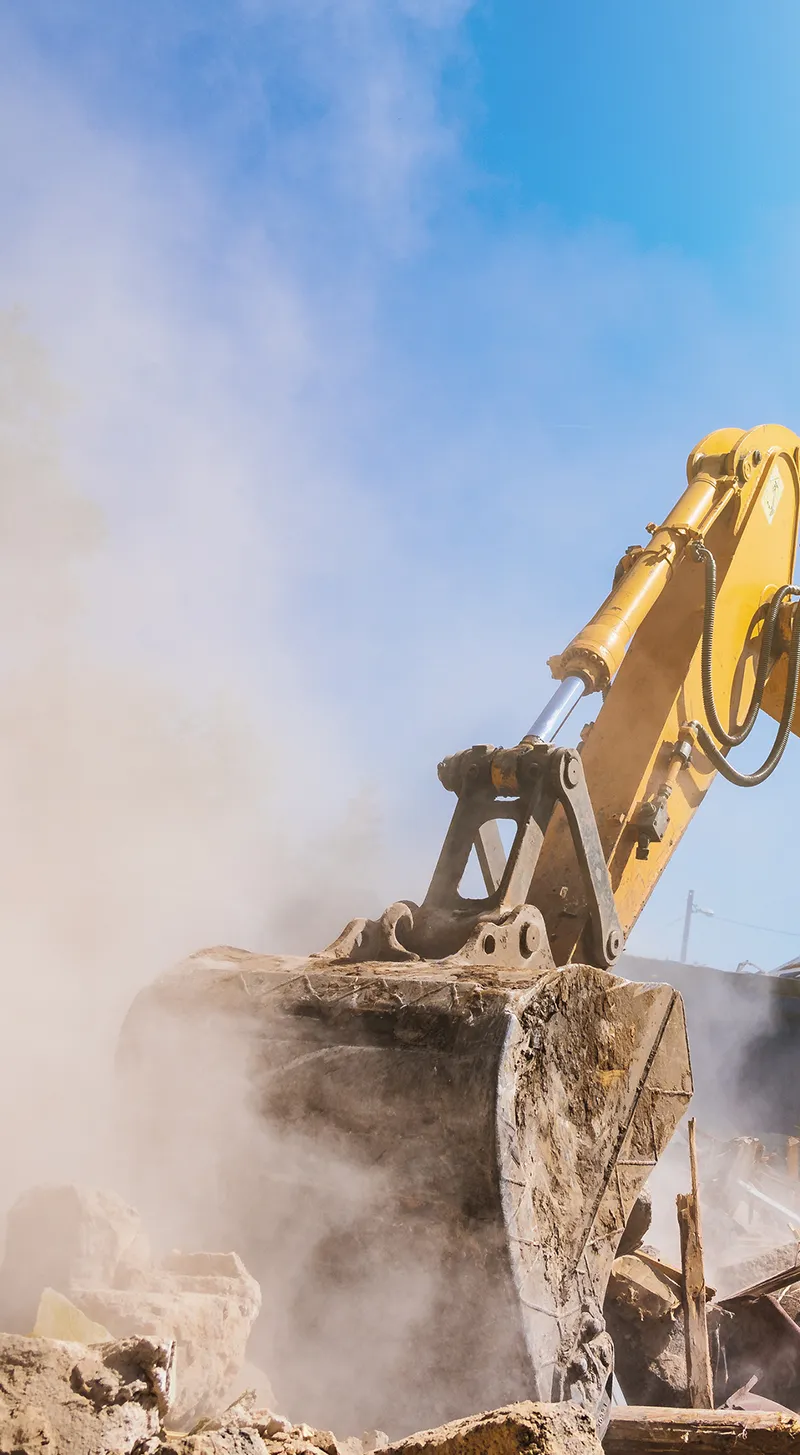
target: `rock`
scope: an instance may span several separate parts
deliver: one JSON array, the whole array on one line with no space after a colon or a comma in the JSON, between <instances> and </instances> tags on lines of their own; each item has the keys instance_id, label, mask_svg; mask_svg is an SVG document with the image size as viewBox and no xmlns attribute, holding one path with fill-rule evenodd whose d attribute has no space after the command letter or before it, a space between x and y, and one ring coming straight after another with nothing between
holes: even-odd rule
<instances>
[{"instance_id":1,"label":"rock","mask_svg":"<svg viewBox=\"0 0 800 1455\"><path fill-rule=\"evenodd\" d=\"M631 1254L616 1259L612 1266L606 1297L615 1303L620 1313L627 1309L641 1317L664 1317L679 1307L679 1300L672 1286L644 1261Z\"/></svg>"},{"instance_id":2,"label":"rock","mask_svg":"<svg viewBox=\"0 0 800 1455\"><path fill-rule=\"evenodd\" d=\"M374 1455L374 1452L383 1451L387 1449L389 1445L389 1438L387 1434L380 1430L371 1430L363 1433L361 1443L365 1455Z\"/></svg>"},{"instance_id":3,"label":"rock","mask_svg":"<svg viewBox=\"0 0 800 1455\"><path fill-rule=\"evenodd\" d=\"M715 1278L718 1288L718 1295L720 1299L731 1297L750 1286L796 1266L800 1260L800 1248L796 1241L766 1249L747 1259L723 1266L717 1273Z\"/></svg>"},{"instance_id":4,"label":"rock","mask_svg":"<svg viewBox=\"0 0 800 1455\"><path fill-rule=\"evenodd\" d=\"M614 1343L616 1376L627 1403L639 1405L680 1406L688 1402L685 1347L682 1314L674 1288L633 1254L614 1261L605 1301L604 1316Z\"/></svg>"},{"instance_id":5,"label":"rock","mask_svg":"<svg viewBox=\"0 0 800 1455\"><path fill-rule=\"evenodd\" d=\"M542 1404L522 1402L449 1423L432 1430L419 1433L387 1446L392 1455L518 1455L523 1448L529 1455L603 1455L591 1415L572 1404Z\"/></svg>"},{"instance_id":6,"label":"rock","mask_svg":"<svg viewBox=\"0 0 800 1455\"><path fill-rule=\"evenodd\" d=\"M159 1342L177 1340L175 1403L170 1417L176 1426L189 1429L201 1416L219 1413L240 1389L247 1341L261 1302L260 1288L235 1253L171 1253L161 1264L153 1264L138 1213L113 1193L71 1186L32 1189L17 1201L8 1217L6 1255L0 1273L0 1320L12 1331L91 1343L141 1334ZM256 1370L260 1406L275 1404L269 1382Z\"/></svg>"},{"instance_id":7,"label":"rock","mask_svg":"<svg viewBox=\"0 0 800 1455\"><path fill-rule=\"evenodd\" d=\"M42 1291L47 1286L69 1296L73 1285L111 1287L124 1269L149 1261L149 1248L138 1213L115 1194L92 1188L67 1185L33 1188L22 1195L7 1215L5 1256L0 1271L0 1324L9 1331L28 1334L33 1328Z\"/></svg>"},{"instance_id":8,"label":"rock","mask_svg":"<svg viewBox=\"0 0 800 1455\"><path fill-rule=\"evenodd\" d=\"M179 1428L190 1428L199 1419L224 1409L230 1385L240 1376L250 1330L260 1307L260 1289L237 1259L237 1277L199 1277L196 1281L184 1274L179 1287L170 1285L170 1274L164 1280L157 1269L150 1275L155 1288L115 1289L89 1288L72 1290L73 1300L87 1316L105 1325L116 1338L139 1332L157 1339L174 1338L177 1343L175 1404L171 1413L171 1423Z\"/></svg>"},{"instance_id":9,"label":"rock","mask_svg":"<svg viewBox=\"0 0 800 1455\"><path fill-rule=\"evenodd\" d=\"M88 1348L80 1344L13 1335L0 1335L0 1455L113 1455L144 1455L159 1448L163 1414L169 1399L175 1347L140 1338Z\"/></svg>"},{"instance_id":10,"label":"rock","mask_svg":"<svg viewBox=\"0 0 800 1455\"><path fill-rule=\"evenodd\" d=\"M214 1421L215 1428L197 1431L185 1436L172 1437L158 1447L154 1455L323 1455L323 1450L298 1434L299 1427L293 1427L293 1433L277 1439L271 1439L263 1435L255 1425L226 1424L222 1421Z\"/></svg>"},{"instance_id":11,"label":"rock","mask_svg":"<svg viewBox=\"0 0 800 1455\"><path fill-rule=\"evenodd\" d=\"M638 1196L630 1213L617 1250L618 1258L635 1252L643 1243L652 1221L652 1198L650 1192L645 1188Z\"/></svg>"},{"instance_id":12,"label":"rock","mask_svg":"<svg viewBox=\"0 0 800 1455\"><path fill-rule=\"evenodd\" d=\"M92 1320L65 1296L48 1287L42 1292L32 1333L34 1337L38 1337L90 1344L111 1342L114 1338L108 1329Z\"/></svg>"},{"instance_id":13,"label":"rock","mask_svg":"<svg viewBox=\"0 0 800 1455\"><path fill-rule=\"evenodd\" d=\"M175 1437L158 1446L155 1455L269 1455L269 1448L254 1429L233 1428L227 1430L202 1433L194 1435Z\"/></svg>"}]
</instances>

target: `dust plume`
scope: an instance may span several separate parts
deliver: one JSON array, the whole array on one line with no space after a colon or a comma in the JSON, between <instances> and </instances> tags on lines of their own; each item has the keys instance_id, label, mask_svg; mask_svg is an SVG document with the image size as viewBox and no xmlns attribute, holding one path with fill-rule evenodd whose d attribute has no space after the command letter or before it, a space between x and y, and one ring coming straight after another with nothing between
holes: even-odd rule
<instances>
[{"instance_id":1,"label":"dust plume","mask_svg":"<svg viewBox=\"0 0 800 1455\"><path fill-rule=\"evenodd\" d=\"M335 99L347 102L314 166L338 176L366 222L373 258L310 271L302 255L306 230L318 226L284 176L264 195L264 216L224 236L206 181L152 144L137 148L100 126L17 36L17 74L0 97L4 133L23 140L0 151L0 178L12 203L0 250L0 947L3 992L2 1091L14 1114L7 1119L0 1206L34 1183L75 1181L117 1187L141 1206L158 1248L264 1236L260 1198L277 1163L302 1187L309 1165L324 1193L303 1247L361 1224L385 1182L297 1136L287 1140L255 1114L241 1041L213 1033L183 1060L169 1047L145 1098L151 1115L179 1122L179 1157L138 1167L126 1144L112 1069L119 1027L137 990L198 946L223 942L288 950L323 946L355 911L376 912L397 893L397 852L385 848L378 774L383 755L349 739L359 697L368 698L373 641L360 625L365 602L392 559L391 532L352 463L363 424L360 385L371 358L369 273L384 248L411 247L421 222L416 193L428 157L442 142L429 82L380 24L378 50L368 23ZM432 1284L409 1264L394 1284L386 1380L432 1298ZM331 1353L348 1333L332 1309L313 1340L323 1400L343 1372ZM292 1269L292 1207L269 1213L274 1273ZM279 1310L292 1288L265 1288L265 1360L280 1337ZM196 1087L185 1122L170 1093L170 1070L180 1069ZM328 87L337 67L315 50L309 63ZM359 1290L362 1317L378 1322L367 1285ZM353 40L330 19L340 52ZM361 145L355 172L347 136Z\"/></svg>"}]
</instances>

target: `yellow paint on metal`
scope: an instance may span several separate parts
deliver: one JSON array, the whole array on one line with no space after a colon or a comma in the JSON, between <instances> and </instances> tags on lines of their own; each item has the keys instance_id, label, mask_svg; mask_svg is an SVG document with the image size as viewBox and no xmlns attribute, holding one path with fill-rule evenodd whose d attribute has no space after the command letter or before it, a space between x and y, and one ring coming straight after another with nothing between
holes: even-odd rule
<instances>
[{"instance_id":1,"label":"yellow paint on metal","mask_svg":"<svg viewBox=\"0 0 800 1455\"><path fill-rule=\"evenodd\" d=\"M664 839L651 845L648 860L636 859L637 835L632 821L639 803L652 797L665 780L681 728L691 719L706 723L701 688L704 571L687 550L692 539L703 538L717 561L718 589L714 646L714 687L719 715L729 727L743 716L751 696L764 603L778 586L792 579L800 513L800 438L785 428L767 425L749 431L725 430L708 435L691 454L687 465L688 488L642 554L635 557L597 614L552 666L556 677L582 670L595 683L613 678L597 717L582 746L582 759L623 931L630 931L715 775L711 765L696 746L689 764L676 775L669 803L669 823ZM551 824L529 898L543 913L557 964L580 958L585 909L580 876L564 817L559 811ZM778 667L769 683L776 699L781 687Z\"/></svg>"}]
</instances>

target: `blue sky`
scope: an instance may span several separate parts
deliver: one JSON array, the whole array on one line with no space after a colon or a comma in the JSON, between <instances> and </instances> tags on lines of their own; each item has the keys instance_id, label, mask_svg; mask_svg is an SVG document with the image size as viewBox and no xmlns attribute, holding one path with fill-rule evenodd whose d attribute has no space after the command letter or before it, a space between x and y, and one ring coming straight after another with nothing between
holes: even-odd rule
<instances>
[{"instance_id":1,"label":"blue sky","mask_svg":"<svg viewBox=\"0 0 800 1455\"><path fill-rule=\"evenodd\" d=\"M800 427L798 94L794 74L800 23L792 0L544 2L537 0L171 0L157 6L28 0L0 12L0 194L5 198L0 257L0 297L50 381L20 448L28 460L44 408L64 492L97 508L100 542L79 551L58 532L51 543L78 602L68 620L50 599L50 558L25 581L33 604L5 603L9 625L25 610L42 626L35 650L73 663L59 720L73 723L63 774L83 782L87 840L60 895L63 920L89 865L134 946L138 974L205 939L309 949L354 914L423 890L452 806L434 778L438 757L469 742L515 740L551 689L545 663L596 608L620 553L680 493L688 450L711 428L773 419ZM721 918L694 923L697 958L773 965L800 948L793 851L800 747L793 743L778 780L747 794L718 783L655 895L631 944L642 953L676 954L688 888ZM50 897L71 831L68 793L4 807L22 833L53 838L49 868L32 852L23 894ZM135 831L126 854L108 853L141 768L130 734L131 717L158 720L159 792L136 791ZM178 902L143 940L139 925L172 860L183 864ZM88 662L109 714L98 753L83 677ZM794 939L724 924L724 918L798 931ZM21 371L12 366L8 409L20 413ZM178 760L182 795L161 791ZM23 781L39 760L17 745Z\"/></svg>"}]
</instances>

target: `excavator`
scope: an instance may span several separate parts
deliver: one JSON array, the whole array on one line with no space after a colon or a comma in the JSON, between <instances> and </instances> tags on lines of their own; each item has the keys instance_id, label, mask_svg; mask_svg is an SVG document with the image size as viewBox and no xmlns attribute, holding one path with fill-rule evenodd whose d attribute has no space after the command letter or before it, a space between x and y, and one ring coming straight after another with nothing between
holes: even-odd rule
<instances>
[{"instance_id":1,"label":"excavator","mask_svg":"<svg viewBox=\"0 0 800 1455\"><path fill-rule=\"evenodd\" d=\"M378 919L354 918L325 950L305 957L264 955L226 948L201 951L141 993L128 1014L120 1045L119 1069L141 1088L144 1073L187 1063L163 1048L167 1020L186 1043L224 1024L238 1033L250 1105L270 1135L250 1148L248 1175L225 1186L233 1237L264 1288L272 1328L271 1372L286 1395L352 1430L359 1419L401 1433L518 1399L579 1402L603 1420L613 1372L613 1347L601 1313L610 1269L638 1195L692 1098L692 1074L682 1001L669 985L631 983L615 971L627 937L717 774L744 788L762 783L776 768L792 731L799 732L800 589L792 584L800 506L800 438L782 426L710 433L688 456L686 489L661 525L647 525L648 542L624 550L605 602L549 666L558 687L515 747L471 746L441 761L437 776L456 803L423 903L398 899ZM747 739L762 709L778 723L772 747L761 766L745 773L728 756ZM161 1104L143 1139L150 1167L164 1167L175 1117ZM599 709L573 746L554 742L578 704L595 695ZM169 1107L197 1095L176 1074L164 1094ZM282 1278L283 1246L295 1272Z\"/></svg>"}]
</instances>

